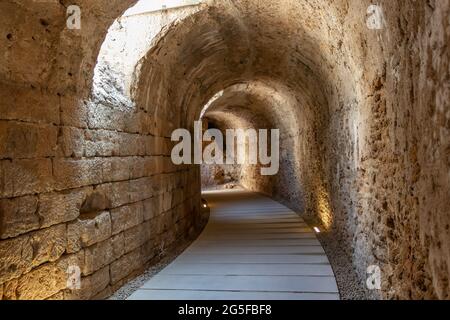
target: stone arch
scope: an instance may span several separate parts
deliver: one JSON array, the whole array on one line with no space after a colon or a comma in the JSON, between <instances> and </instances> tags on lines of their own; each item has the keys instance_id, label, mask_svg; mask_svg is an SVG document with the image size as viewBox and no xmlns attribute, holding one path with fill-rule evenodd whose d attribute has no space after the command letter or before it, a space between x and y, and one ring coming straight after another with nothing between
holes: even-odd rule
<instances>
[{"instance_id":1,"label":"stone arch","mask_svg":"<svg viewBox=\"0 0 450 320\"><path fill-rule=\"evenodd\" d=\"M306 211L323 223L332 216L328 228L333 236L340 240L363 281L369 264L379 265L383 273L382 297L391 298L448 298L448 218L448 168L448 111L448 1L417 2L407 5L386 0L379 3L384 13L384 30L372 30L366 23L369 1L285 1L281 4L268 1L206 1L198 11L167 27L138 64L130 93L137 108L130 111L119 104L107 105L89 101L97 57L110 25L136 1L69 1L81 7L83 28L77 31L65 29L66 8L70 2L24 4L20 1L10 0L1 2L2 26L7 32L1 39L1 52L5 58L0 70L1 105L0 192L0 291L3 298L74 298L73 292L66 290L65 271L73 263L81 266L86 290L78 294L80 298L105 297L159 253L161 243L173 243L202 224L204 217L200 211L199 173L196 167L173 167L169 161L170 133L175 128L188 127L199 115L203 106L218 92L247 83L266 83L271 91L287 90L292 98L299 123L285 126L305 136L307 161L300 164L311 171L312 183L303 182L304 194L315 201L306 201ZM298 199L283 198L286 203L295 208ZM196 185L192 193L184 188L188 183ZM55 275L50 284L43 279L50 273ZM303 148L293 148L298 155Z\"/></svg>"}]
</instances>

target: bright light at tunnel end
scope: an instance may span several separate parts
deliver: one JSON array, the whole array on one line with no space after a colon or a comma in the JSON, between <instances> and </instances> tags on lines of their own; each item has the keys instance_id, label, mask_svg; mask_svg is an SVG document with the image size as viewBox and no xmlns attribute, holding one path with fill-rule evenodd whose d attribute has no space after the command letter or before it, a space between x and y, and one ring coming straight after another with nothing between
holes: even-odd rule
<instances>
[{"instance_id":1,"label":"bright light at tunnel end","mask_svg":"<svg viewBox=\"0 0 450 320\"><path fill-rule=\"evenodd\" d=\"M125 12L123 16L131 16L149 13L159 11L178 8L197 5L201 4L204 0L139 0L136 5L132 7Z\"/></svg>"}]
</instances>

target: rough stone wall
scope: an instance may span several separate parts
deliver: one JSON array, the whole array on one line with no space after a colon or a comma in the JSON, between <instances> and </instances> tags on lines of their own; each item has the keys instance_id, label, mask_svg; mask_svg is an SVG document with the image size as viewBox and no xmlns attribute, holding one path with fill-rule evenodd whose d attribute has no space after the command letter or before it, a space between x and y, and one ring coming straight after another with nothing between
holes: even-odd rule
<instances>
[{"instance_id":1,"label":"rough stone wall","mask_svg":"<svg viewBox=\"0 0 450 320\"><path fill-rule=\"evenodd\" d=\"M302 140L308 130L308 123L304 126L302 132L296 131L297 125L294 120L284 116L296 107L288 93L282 86L271 85L263 82L251 82L228 87L219 97L208 103L208 107L205 111L205 117L219 121L222 130L231 129L263 129L267 130L278 129L280 133L280 148L279 153L280 161L279 172L274 176L261 176L260 165L246 165L242 166L237 182L249 190L260 192L280 200L287 199L295 199L289 204L300 212L304 211L305 205L302 189L307 180L306 176L307 172L302 172L295 163L301 159L305 161L306 153L298 158L292 151L296 147L296 140ZM269 155L271 150L269 145Z\"/></svg>"},{"instance_id":2,"label":"rough stone wall","mask_svg":"<svg viewBox=\"0 0 450 320\"><path fill-rule=\"evenodd\" d=\"M362 2L348 6L342 5L337 12L344 17L342 29L346 31L336 47L336 64L332 70L339 70L339 61L352 54L354 66L349 63L327 83L334 85L327 89L332 117L329 130L328 163L335 228L339 238L343 239L362 279L366 276L367 265L379 265L382 270L382 296L387 298L417 299L438 297L444 299L449 297L448 277L450 273L448 251L444 244L448 242L449 203L448 190L448 136L448 88L444 89L448 80L448 20L449 1L418 2L414 3L382 1L381 5L385 16L384 30L376 31L364 29L361 13L370 3ZM338 86L345 80L353 79L353 87Z\"/></svg>"},{"instance_id":3,"label":"rough stone wall","mask_svg":"<svg viewBox=\"0 0 450 320\"><path fill-rule=\"evenodd\" d=\"M0 178L1 217L0 266L0 294L5 298L60 298L67 265L83 262L84 282L109 290L111 283L120 284L142 255L145 245L113 258L101 254L117 235L140 238L140 232L128 231L141 228L146 200L182 198L186 223L193 222L199 195L180 191L186 184L200 186L199 168L173 168L167 158L168 138L175 127L191 128L207 102L220 90L245 93L274 127L282 128L283 154L280 174L271 185L274 197L322 223L343 245L363 282L368 265L381 266L383 285L379 295L384 298L448 298L450 266L449 195L449 48L449 0L396 1L380 0L385 22L382 30L370 30L366 24L369 0L284 0L280 2L261 0L211 0L197 12L184 19L167 25L138 64L130 81L133 105L104 103L109 94L87 104L100 46L110 25L133 1L71 1L82 7L84 27L78 33L65 29L65 7L70 1L25 5L22 1L10 0L0 2L1 21L0 53L4 58L0 66ZM117 230L117 210L136 205L138 210L126 209L119 216L128 217ZM73 224L72 230L88 230L69 242L69 227ZM55 276L41 281L49 272ZM90 261L94 249L98 258Z\"/></svg>"},{"instance_id":4,"label":"rough stone wall","mask_svg":"<svg viewBox=\"0 0 450 320\"><path fill-rule=\"evenodd\" d=\"M283 163L284 171L294 174L281 176L283 183L275 184L275 193L287 204L317 218L342 243L364 284L368 265L378 265L382 270L382 290L373 294L388 298L446 298L448 294L448 254L444 251L448 233L445 227L448 221L448 170L446 137L448 128L447 109L448 50L446 44L448 39L447 2L380 2L385 21L382 31L370 29L367 25L369 1L337 1L332 4L321 1L285 1L281 4L262 1L235 1L216 2L187 22L169 29L157 52L151 53L155 60L142 69L149 74L160 74L162 78L149 76L148 81L174 83L178 89L166 109L182 109L181 117L189 124L215 93L238 85L237 91L245 92L253 85L253 96L259 90L280 96L282 104L270 99L263 110L270 120L284 130L288 155ZM431 203L428 194L436 194ZM432 165L426 164L427 159L432 159Z\"/></svg>"},{"instance_id":5,"label":"rough stone wall","mask_svg":"<svg viewBox=\"0 0 450 320\"><path fill-rule=\"evenodd\" d=\"M5 57L0 76L0 178L0 299L93 299L107 297L148 264L164 255L165 251L189 235L193 235L204 222L199 208L200 196L199 169L194 167L174 167L170 159L171 140L161 125L156 126L152 115L144 112L134 104L124 104L108 97L123 94L110 79L107 67L101 77L110 90L104 95L96 95L89 101L87 94L89 85L75 81L68 84L64 82L82 73L83 66L71 66L67 73L57 63L72 63L70 54L77 54L65 47L65 41L73 48L89 31L90 18L83 19L85 26L79 35L72 35L66 30L60 31L65 20L65 8L61 4L26 6L13 0L0 3L2 15L2 30L12 30L2 40L1 55ZM81 272L81 290L67 290L68 269L71 265L79 267ZM99 14L97 4L82 6L84 13ZM114 18L114 8L104 20L109 21ZM93 74L94 58L90 70L83 75ZM98 19L96 27L102 26L102 19ZM102 39L93 37L99 45ZM88 59L89 54L85 52L83 58Z\"/></svg>"}]
</instances>

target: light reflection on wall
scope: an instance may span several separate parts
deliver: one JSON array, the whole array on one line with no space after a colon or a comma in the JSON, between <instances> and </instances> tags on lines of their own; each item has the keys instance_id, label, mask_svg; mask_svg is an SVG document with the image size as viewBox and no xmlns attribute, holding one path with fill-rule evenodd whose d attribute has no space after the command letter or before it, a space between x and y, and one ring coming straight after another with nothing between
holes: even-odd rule
<instances>
[{"instance_id":1,"label":"light reflection on wall","mask_svg":"<svg viewBox=\"0 0 450 320\"><path fill-rule=\"evenodd\" d=\"M330 230L333 224L333 219L330 201L330 197L328 193L323 186L319 186L316 191L316 206L317 214L326 230Z\"/></svg>"}]
</instances>

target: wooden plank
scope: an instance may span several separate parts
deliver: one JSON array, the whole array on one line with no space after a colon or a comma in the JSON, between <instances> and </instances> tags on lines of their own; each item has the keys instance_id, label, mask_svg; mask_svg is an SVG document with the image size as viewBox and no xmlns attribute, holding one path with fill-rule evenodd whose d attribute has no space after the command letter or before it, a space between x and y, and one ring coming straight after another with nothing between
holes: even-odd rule
<instances>
[{"instance_id":1,"label":"wooden plank","mask_svg":"<svg viewBox=\"0 0 450 320\"><path fill-rule=\"evenodd\" d=\"M208 193L207 197L211 210L210 222L197 240L168 266L142 286L129 299L198 300L275 300L279 299L306 300L338 300L339 296L335 278L331 267L323 249L314 232L298 215L282 205L254 193L235 190L231 191Z\"/></svg>"}]
</instances>

